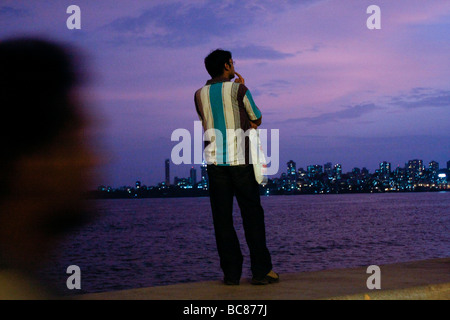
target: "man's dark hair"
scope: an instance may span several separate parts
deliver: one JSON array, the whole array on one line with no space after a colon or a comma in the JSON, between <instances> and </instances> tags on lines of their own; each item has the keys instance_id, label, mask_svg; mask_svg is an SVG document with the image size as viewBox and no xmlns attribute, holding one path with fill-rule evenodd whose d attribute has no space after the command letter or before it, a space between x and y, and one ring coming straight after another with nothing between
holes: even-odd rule
<instances>
[{"instance_id":1,"label":"man's dark hair","mask_svg":"<svg viewBox=\"0 0 450 320\"><path fill-rule=\"evenodd\" d=\"M206 69L212 78L218 77L222 75L224 70L224 65L229 63L230 59L232 59L232 55L230 51L228 51L220 49L217 49L213 51L204 59Z\"/></svg>"}]
</instances>

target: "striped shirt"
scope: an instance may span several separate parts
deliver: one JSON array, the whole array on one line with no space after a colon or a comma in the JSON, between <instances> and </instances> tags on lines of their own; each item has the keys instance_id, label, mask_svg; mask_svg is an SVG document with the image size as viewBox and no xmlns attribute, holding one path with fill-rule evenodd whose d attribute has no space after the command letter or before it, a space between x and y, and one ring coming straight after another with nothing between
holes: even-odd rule
<instances>
[{"instance_id":1,"label":"striped shirt","mask_svg":"<svg viewBox=\"0 0 450 320\"><path fill-rule=\"evenodd\" d=\"M228 79L221 79L217 80L209 80L204 87L196 91L195 96L195 103L197 112L203 126L205 143L205 159L207 163L219 165L238 165L248 163L248 134L245 134L251 127L249 120L257 120L261 117L261 113L255 103L249 90L245 85L229 81ZM239 136L242 132L245 136Z\"/></svg>"}]
</instances>

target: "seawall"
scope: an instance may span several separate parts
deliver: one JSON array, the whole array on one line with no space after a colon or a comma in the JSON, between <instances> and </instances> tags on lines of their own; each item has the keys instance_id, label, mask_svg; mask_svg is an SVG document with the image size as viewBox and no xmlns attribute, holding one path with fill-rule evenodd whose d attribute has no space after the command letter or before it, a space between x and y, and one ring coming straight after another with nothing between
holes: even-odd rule
<instances>
[{"instance_id":1,"label":"seawall","mask_svg":"<svg viewBox=\"0 0 450 320\"><path fill-rule=\"evenodd\" d=\"M380 265L380 279L381 289L368 289L366 282L372 274L367 272L367 266L351 268L326 270L312 272L280 274L280 283L263 286L252 286L249 279L242 279L240 286L226 286L220 281L208 281L192 283L184 283L164 286L133 289L109 292L86 294L76 298L84 300L315 300L320 299L353 300L450 300L450 258L435 259Z\"/></svg>"}]
</instances>

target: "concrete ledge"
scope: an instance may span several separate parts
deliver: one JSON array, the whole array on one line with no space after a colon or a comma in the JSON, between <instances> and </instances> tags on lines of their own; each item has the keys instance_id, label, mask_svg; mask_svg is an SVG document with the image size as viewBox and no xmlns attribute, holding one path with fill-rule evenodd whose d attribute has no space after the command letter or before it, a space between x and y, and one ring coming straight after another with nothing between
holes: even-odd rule
<instances>
[{"instance_id":1,"label":"concrete ledge","mask_svg":"<svg viewBox=\"0 0 450 320\"><path fill-rule=\"evenodd\" d=\"M387 300L405 300L409 299L420 300L450 300L450 258L437 259L380 265L381 273L381 289L369 290L366 285L367 278L371 275L366 273L367 267L327 270L312 272L284 274L280 274L280 283L263 286L254 286L250 284L249 279L242 279L240 286L224 286L221 281L210 281L194 283L185 283L165 286L134 289L101 293L85 294L77 298L85 300L308 300L317 299L350 300L376 299Z\"/></svg>"},{"instance_id":2,"label":"concrete ledge","mask_svg":"<svg viewBox=\"0 0 450 320\"><path fill-rule=\"evenodd\" d=\"M450 300L450 283L444 283L435 285L423 286L394 290L377 290L367 293L363 293L329 298L326 300Z\"/></svg>"}]
</instances>

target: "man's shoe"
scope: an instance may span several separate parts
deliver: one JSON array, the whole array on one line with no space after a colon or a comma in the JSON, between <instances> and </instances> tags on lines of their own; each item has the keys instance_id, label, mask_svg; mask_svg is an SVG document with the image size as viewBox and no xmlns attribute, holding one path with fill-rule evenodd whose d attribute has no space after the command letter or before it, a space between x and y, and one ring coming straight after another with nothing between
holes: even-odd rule
<instances>
[{"instance_id":1,"label":"man's shoe","mask_svg":"<svg viewBox=\"0 0 450 320\"><path fill-rule=\"evenodd\" d=\"M238 285L240 284L240 280L236 280L225 278L224 279L224 284L227 285Z\"/></svg>"},{"instance_id":2,"label":"man's shoe","mask_svg":"<svg viewBox=\"0 0 450 320\"><path fill-rule=\"evenodd\" d=\"M253 277L251 283L251 284L256 285L265 285L279 282L279 275L272 270L267 274L267 275L262 278L257 278Z\"/></svg>"}]
</instances>

